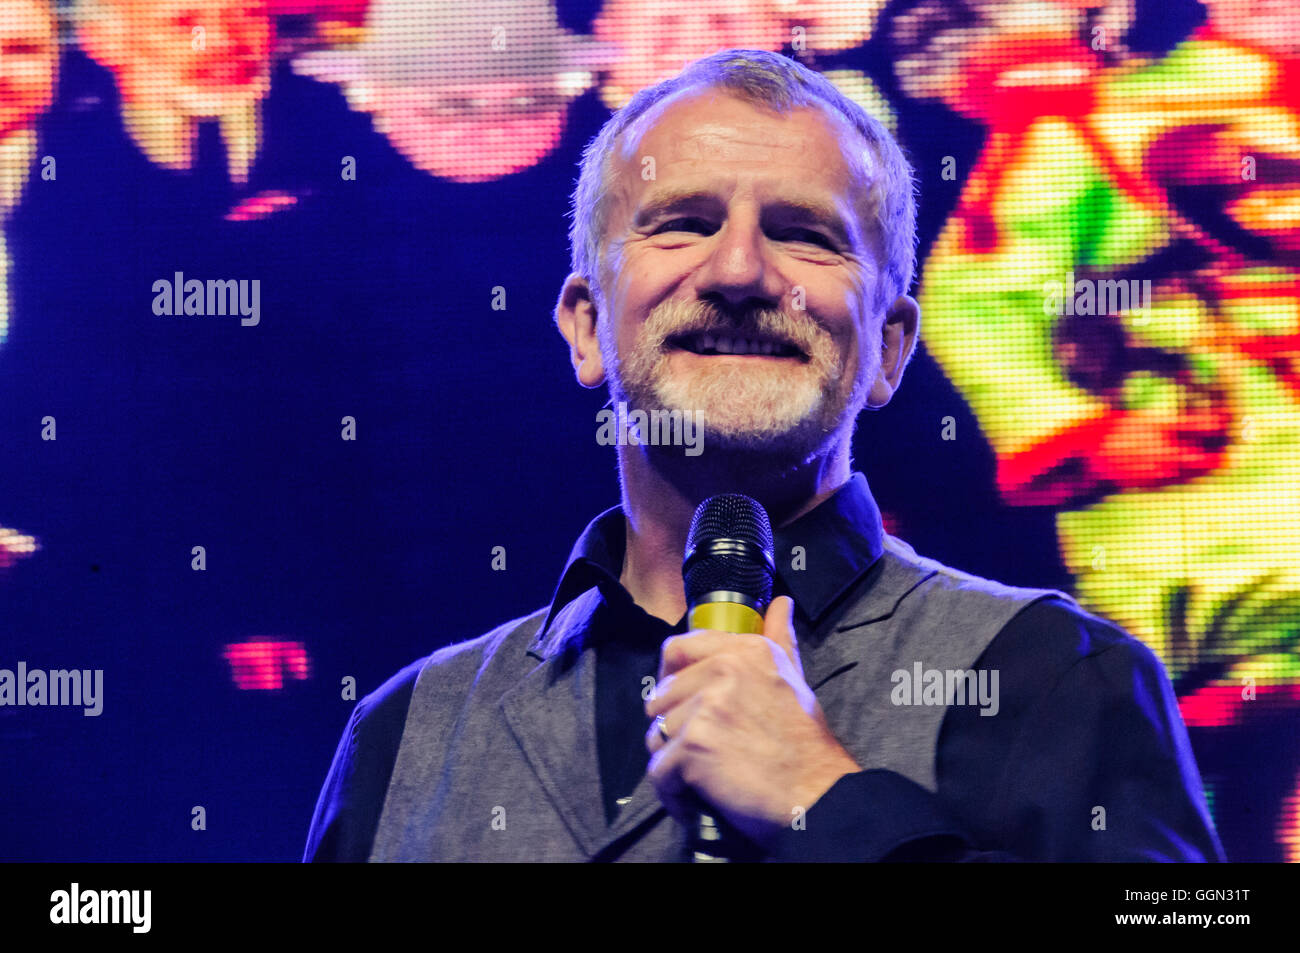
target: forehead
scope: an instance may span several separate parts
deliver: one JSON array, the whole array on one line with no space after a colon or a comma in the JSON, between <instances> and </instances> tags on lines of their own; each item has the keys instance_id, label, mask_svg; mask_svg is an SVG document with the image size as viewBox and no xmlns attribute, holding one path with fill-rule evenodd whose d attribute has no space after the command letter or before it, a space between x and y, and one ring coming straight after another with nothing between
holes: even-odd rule
<instances>
[{"instance_id":1,"label":"forehead","mask_svg":"<svg viewBox=\"0 0 1300 953\"><path fill-rule=\"evenodd\" d=\"M678 95L639 117L620 137L612 158L620 199L633 203L655 183L714 185L721 188L751 187L760 193L789 188L795 176L801 191L819 193L829 199L856 205L865 190L863 152L857 148L861 140L854 130L819 107L798 107L781 114L741 100L721 90L702 90ZM654 158L654 180L642 175L646 156Z\"/></svg>"}]
</instances>

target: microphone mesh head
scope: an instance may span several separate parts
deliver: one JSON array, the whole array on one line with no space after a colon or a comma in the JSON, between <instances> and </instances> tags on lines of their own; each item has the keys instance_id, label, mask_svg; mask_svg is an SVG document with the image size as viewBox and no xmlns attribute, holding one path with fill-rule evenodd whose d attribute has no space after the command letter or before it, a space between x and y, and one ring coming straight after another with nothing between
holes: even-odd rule
<instances>
[{"instance_id":1,"label":"microphone mesh head","mask_svg":"<svg viewBox=\"0 0 1300 953\"><path fill-rule=\"evenodd\" d=\"M764 612L772 597L774 570L773 536L768 514L756 500L741 494L719 494L705 500L696 509L688 533L683 571L688 605L692 605L706 593L716 591L735 591L751 597Z\"/></svg>"}]
</instances>

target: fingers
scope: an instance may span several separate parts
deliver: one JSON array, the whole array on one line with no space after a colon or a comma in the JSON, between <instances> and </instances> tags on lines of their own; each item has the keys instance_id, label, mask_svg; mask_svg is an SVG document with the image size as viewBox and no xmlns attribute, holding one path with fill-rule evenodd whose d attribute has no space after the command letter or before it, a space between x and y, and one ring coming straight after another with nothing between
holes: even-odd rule
<instances>
[{"instance_id":1,"label":"fingers","mask_svg":"<svg viewBox=\"0 0 1300 953\"><path fill-rule=\"evenodd\" d=\"M652 718L645 737L645 745L652 756L671 742L672 735L668 733L667 720L666 715L659 715ZM675 729L680 726L674 725Z\"/></svg>"},{"instance_id":2,"label":"fingers","mask_svg":"<svg viewBox=\"0 0 1300 953\"><path fill-rule=\"evenodd\" d=\"M685 698L685 704L674 704L671 709L656 713L652 717L645 736L647 749L653 755L680 737L692 714L698 709L701 702L699 695L693 694Z\"/></svg>"},{"instance_id":3,"label":"fingers","mask_svg":"<svg viewBox=\"0 0 1300 953\"><path fill-rule=\"evenodd\" d=\"M647 773L661 802L672 817L683 823L690 821L694 814L697 798L682 776L683 757L680 747L674 742L663 746L651 756L647 769Z\"/></svg>"},{"instance_id":4,"label":"fingers","mask_svg":"<svg viewBox=\"0 0 1300 953\"><path fill-rule=\"evenodd\" d=\"M693 766L692 757L700 753L688 751L688 743L682 734L690 720L695 704L682 705L661 718L670 740L664 741L658 730L659 719L653 719L646 737L651 754L647 768L647 774L661 801L671 816L684 823L691 822L706 805L686 776Z\"/></svg>"},{"instance_id":5,"label":"fingers","mask_svg":"<svg viewBox=\"0 0 1300 953\"><path fill-rule=\"evenodd\" d=\"M764 637L770 639L782 648L794 662L799 663L799 657L793 619L794 605L793 599L788 596L778 596L769 606L764 618Z\"/></svg>"},{"instance_id":6,"label":"fingers","mask_svg":"<svg viewBox=\"0 0 1300 953\"><path fill-rule=\"evenodd\" d=\"M663 642L658 678L660 680L705 659L724 652L752 651L742 640L753 639L752 635L722 632L715 630L695 630L685 634L671 637ZM797 642L793 622L794 602L789 596L779 596L771 603L764 618L764 633L760 638L773 640L792 660L798 662Z\"/></svg>"},{"instance_id":7,"label":"fingers","mask_svg":"<svg viewBox=\"0 0 1300 953\"><path fill-rule=\"evenodd\" d=\"M665 713L690 698L695 696L708 684L725 675L718 664L712 661L716 656L665 677L658 682L644 707L647 715L653 717Z\"/></svg>"},{"instance_id":8,"label":"fingers","mask_svg":"<svg viewBox=\"0 0 1300 953\"><path fill-rule=\"evenodd\" d=\"M737 649L739 641L748 637L714 630L696 630L683 635L673 636L664 641L661 650L661 657L658 675L659 680L724 651Z\"/></svg>"}]
</instances>

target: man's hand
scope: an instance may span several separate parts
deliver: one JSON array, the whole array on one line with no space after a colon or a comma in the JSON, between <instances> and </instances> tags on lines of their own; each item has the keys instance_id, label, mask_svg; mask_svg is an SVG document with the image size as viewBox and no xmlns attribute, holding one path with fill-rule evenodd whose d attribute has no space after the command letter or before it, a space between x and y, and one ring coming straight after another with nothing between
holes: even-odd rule
<instances>
[{"instance_id":1,"label":"man's hand","mask_svg":"<svg viewBox=\"0 0 1300 953\"><path fill-rule=\"evenodd\" d=\"M778 596L767 610L762 637L699 629L664 641L657 686L645 709L653 721L646 739L651 756L647 771L661 800L673 816L689 825L700 807L692 792L741 833L762 847L810 807L840 778L861 769L830 732L819 704L805 680L793 628L793 600ZM668 742L660 736L660 714Z\"/></svg>"}]
</instances>

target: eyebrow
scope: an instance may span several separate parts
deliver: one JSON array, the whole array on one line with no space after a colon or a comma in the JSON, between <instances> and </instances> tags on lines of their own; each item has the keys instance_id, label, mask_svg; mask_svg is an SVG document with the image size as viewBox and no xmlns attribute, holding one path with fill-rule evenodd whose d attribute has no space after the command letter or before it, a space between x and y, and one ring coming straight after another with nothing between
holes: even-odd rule
<instances>
[{"instance_id":1,"label":"eyebrow","mask_svg":"<svg viewBox=\"0 0 1300 953\"><path fill-rule=\"evenodd\" d=\"M764 217L774 214L787 221L818 225L827 229L846 246L853 245L852 236L855 232L832 206L814 200L798 198L786 198L767 204L763 210ZM642 227L668 214L705 208L716 210L723 204L713 192L697 189L677 189L651 193L638 209L633 219L633 227Z\"/></svg>"}]
</instances>

